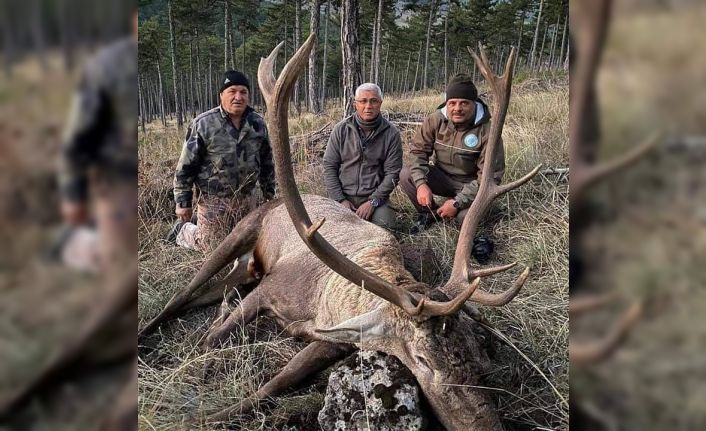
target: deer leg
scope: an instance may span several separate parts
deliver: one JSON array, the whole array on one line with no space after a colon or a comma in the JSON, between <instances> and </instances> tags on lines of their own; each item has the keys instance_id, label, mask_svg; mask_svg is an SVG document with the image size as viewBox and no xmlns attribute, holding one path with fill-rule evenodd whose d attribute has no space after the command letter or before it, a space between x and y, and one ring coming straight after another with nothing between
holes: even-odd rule
<instances>
[{"instance_id":1,"label":"deer leg","mask_svg":"<svg viewBox=\"0 0 706 431\"><path fill-rule=\"evenodd\" d=\"M251 397L237 404L207 418L207 422L220 422L227 421L231 414L236 413L242 414L247 413L254 408L258 401L280 394L289 388L301 382L306 378L325 369L335 362L351 353L355 349L354 345L333 343L322 341L314 341L294 356L281 372L263 386Z\"/></svg>"}]
</instances>

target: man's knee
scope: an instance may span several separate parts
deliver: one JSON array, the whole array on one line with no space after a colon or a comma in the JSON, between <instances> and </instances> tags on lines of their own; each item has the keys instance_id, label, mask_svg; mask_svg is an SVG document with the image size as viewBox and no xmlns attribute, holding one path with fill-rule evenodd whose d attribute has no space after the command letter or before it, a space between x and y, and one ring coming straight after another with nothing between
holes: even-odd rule
<instances>
[{"instance_id":1,"label":"man's knee","mask_svg":"<svg viewBox=\"0 0 706 431\"><path fill-rule=\"evenodd\" d=\"M385 204L377 208L376 209L371 218L371 222L377 225L390 230L394 230L396 225L396 213L389 205Z\"/></svg>"}]
</instances>

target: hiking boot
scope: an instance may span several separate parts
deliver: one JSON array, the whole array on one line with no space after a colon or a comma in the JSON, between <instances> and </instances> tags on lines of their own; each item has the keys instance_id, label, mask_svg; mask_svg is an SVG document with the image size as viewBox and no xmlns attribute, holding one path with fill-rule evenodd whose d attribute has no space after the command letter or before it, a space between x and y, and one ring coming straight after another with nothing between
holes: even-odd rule
<instances>
[{"instance_id":1,"label":"hiking boot","mask_svg":"<svg viewBox=\"0 0 706 431\"><path fill-rule=\"evenodd\" d=\"M414 235L424 231L432 224L436 221L431 213L419 213L415 222L410 229L410 234Z\"/></svg>"},{"instance_id":2,"label":"hiking boot","mask_svg":"<svg viewBox=\"0 0 706 431\"><path fill-rule=\"evenodd\" d=\"M179 221L175 223L175 224L167 235L166 240L168 242L176 244L176 239L178 234L186 222L184 221Z\"/></svg>"},{"instance_id":3,"label":"hiking boot","mask_svg":"<svg viewBox=\"0 0 706 431\"><path fill-rule=\"evenodd\" d=\"M490 255L491 256L494 249L494 243L492 239L483 236L479 236L474 239L472 250L472 255L478 263L483 264L487 263L490 259Z\"/></svg>"}]
</instances>

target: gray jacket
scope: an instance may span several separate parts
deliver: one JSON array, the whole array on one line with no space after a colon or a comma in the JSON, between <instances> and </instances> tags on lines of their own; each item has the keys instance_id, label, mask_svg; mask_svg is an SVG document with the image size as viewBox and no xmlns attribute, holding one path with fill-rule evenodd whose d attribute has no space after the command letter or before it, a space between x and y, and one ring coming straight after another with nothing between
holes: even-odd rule
<instances>
[{"instance_id":1,"label":"gray jacket","mask_svg":"<svg viewBox=\"0 0 706 431\"><path fill-rule=\"evenodd\" d=\"M324 175L324 181L330 198L340 202L350 196L377 198L383 201L388 200L391 193L399 181L399 176L402 166L402 149L399 131L385 119L369 138L363 140L356 124L354 117L350 116L337 124L334 128L330 136L323 159Z\"/></svg>"}]
</instances>

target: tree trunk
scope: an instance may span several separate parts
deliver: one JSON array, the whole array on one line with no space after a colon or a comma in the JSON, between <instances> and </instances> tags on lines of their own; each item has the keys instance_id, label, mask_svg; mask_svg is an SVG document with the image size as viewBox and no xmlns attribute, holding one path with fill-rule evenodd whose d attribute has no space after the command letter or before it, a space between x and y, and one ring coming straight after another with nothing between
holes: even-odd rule
<instances>
[{"instance_id":1,"label":"tree trunk","mask_svg":"<svg viewBox=\"0 0 706 431\"><path fill-rule=\"evenodd\" d=\"M195 100L194 83L194 69L193 65L194 61L193 56L194 56L193 47L193 40L191 40L189 44L189 84L188 88L189 100L190 109L192 118L195 117Z\"/></svg>"},{"instance_id":2,"label":"tree trunk","mask_svg":"<svg viewBox=\"0 0 706 431\"><path fill-rule=\"evenodd\" d=\"M321 0L312 0L310 18L310 33L316 34L317 42L311 52L309 57L308 66L309 70L308 81L309 90L308 91L308 110L313 113L317 114L321 112L319 96L317 87L319 83L317 63L317 54L318 40L320 21L320 14Z\"/></svg>"},{"instance_id":3,"label":"tree trunk","mask_svg":"<svg viewBox=\"0 0 706 431\"><path fill-rule=\"evenodd\" d=\"M381 87L386 91L387 74L388 66L389 47L389 43L386 49L386 51L384 63L384 65L382 80L382 84ZM377 78L374 82L379 84Z\"/></svg>"},{"instance_id":4,"label":"tree trunk","mask_svg":"<svg viewBox=\"0 0 706 431\"><path fill-rule=\"evenodd\" d=\"M45 52L45 39L42 20L40 0L31 0L32 14L32 35L35 49L40 61L41 66L45 71L47 68L47 62Z\"/></svg>"},{"instance_id":5,"label":"tree trunk","mask_svg":"<svg viewBox=\"0 0 706 431\"><path fill-rule=\"evenodd\" d=\"M200 112L204 111L205 103L205 93L204 88L205 88L203 76L201 70L200 43L198 29L196 29L196 56L197 94L197 111Z\"/></svg>"},{"instance_id":6,"label":"tree trunk","mask_svg":"<svg viewBox=\"0 0 706 431\"><path fill-rule=\"evenodd\" d=\"M449 76L448 73L448 16L450 12L451 5L449 0L447 3L447 10L444 19L444 61L443 80L444 86L448 81Z\"/></svg>"},{"instance_id":7,"label":"tree trunk","mask_svg":"<svg viewBox=\"0 0 706 431\"><path fill-rule=\"evenodd\" d=\"M406 92L408 88L408 83L409 69L411 64L411 60L412 52L410 51L408 55L408 59L407 66L405 70L405 74L403 84L403 92L407 93Z\"/></svg>"},{"instance_id":8,"label":"tree trunk","mask_svg":"<svg viewBox=\"0 0 706 431\"><path fill-rule=\"evenodd\" d=\"M330 6L331 0L328 0L326 4L325 15L324 45L323 60L321 83L320 109L325 110L326 92L326 80L327 58L328 34Z\"/></svg>"},{"instance_id":9,"label":"tree trunk","mask_svg":"<svg viewBox=\"0 0 706 431\"><path fill-rule=\"evenodd\" d=\"M436 0L431 0L429 18L426 36L426 40L425 57L424 65L423 78L422 89L426 89L428 85L428 74L429 52L430 44L431 30L436 4Z\"/></svg>"},{"instance_id":10,"label":"tree trunk","mask_svg":"<svg viewBox=\"0 0 706 431\"><path fill-rule=\"evenodd\" d=\"M295 0L295 17L294 40L294 45L293 52L296 52L300 46L301 42L301 0ZM294 87L294 92L293 99L297 112L300 113L300 89L301 83L298 78Z\"/></svg>"},{"instance_id":11,"label":"tree trunk","mask_svg":"<svg viewBox=\"0 0 706 431\"><path fill-rule=\"evenodd\" d=\"M175 109L177 117L177 124L180 129L183 125L183 121L182 106L179 100L177 67L176 48L176 44L171 0L168 0L168 15L170 35L171 56L172 62L172 73L174 85L175 105Z\"/></svg>"},{"instance_id":12,"label":"tree trunk","mask_svg":"<svg viewBox=\"0 0 706 431\"><path fill-rule=\"evenodd\" d=\"M555 55L554 53L556 45L556 39L557 39L560 20L561 15L559 13L557 16L557 20L556 24L552 33L552 38L550 47L549 68L552 68L553 66Z\"/></svg>"},{"instance_id":13,"label":"tree trunk","mask_svg":"<svg viewBox=\"0 0 706 431\"><path fill-rule=\"evenodd\" d=\"M231 26L232 28L230 9L230 0L224 0L224 65L223 69L224 71L228 70L231 63L231 38L229 37Z\"/></svg>"},{"instance_id":14,"label":"tree trunk","mask_svg":"<svg viewBox=\"0 0 706 431\"><path fill-rule=\"evenodd\" d=\"M540 6L538 14L532 46L529 63L531 71L534 67L535 60L537 41L538 43L539 28L542 16L543 4L544 0L540 0Z\"/></svg>"},{"instance_id":15,"label":"tree trunk","mask_svg":"<svg viewBox=\"0 0 706 431\"><path fill-rule=\"evenodd\" d=\"M537 71L541 71L543 67L542 63L545 45L546 39L547 34L549 30L549 24L546 25L545 31L543 35L541 49L539 50L537 62L536 67L537 65Z\"/></svg>"},{"instance_id":16,"label":"tree trunk","mask_svg":"<svg viewBox=\"0 0 706 431\"><path fill-rule=\"evenodd\" d=\"M207 95L208 106L209 108L213 106L214 105L213 101L213 97L214 89L213 84L212 57L210 53L209 54L209 73Z\"/></svg>"},{"instance_id":17,"label":"tree trunk","mask_svg":"<svg viewBox=\"0 0 706 431\"><path fill-rule=\"evenodd\" d=\"M358 39L358 23L359 17L358 4L358 0L342 0L341 21L342 66L343 84L343 107L344 117L351 115L354 110L353 102L355 90L360 83L361 77L358 48L359 44Z\"/></svg>"},{"instance_id":18,"label":"tree trunk","mask_svg":"<svg viewBox=\"0 0 706 431\"><path fill-rule=\"evenodd\" d=\"M378 4L378 8L376 20L375 25L375 37L374 44L375 48L373 60L371 64L373 73L371 81L378 84L379 76L380 50L382 45L381 42L382 41L381 26L383 6L383 0L379 0ZM389 45L388 48L389 51ZM387 68L387 62L386 65Z\"/></svg>"},{"instance_id":19,"label":"tree trunk","mask_svg":"<svg viewBox=\"0 0 706 431\"><path fill-rule=\"evenodd\" d=\"M412 93L416 92L419 69L421 58L422 44L420 41L419 47L418 58L415 71L415 77L413 83Z\"/></svg>"},{"instance_id":20,"label":"tree trunk","mask_svg":"<svg viewBox=\"0 0 706 431\"><path fill-rule=\"evenodd\" d=\"M560 67L564 57L564 51L566 39L566 35L568 19L565 17L563 30L562 35L561 45L559 57L558 56L556 67L558 68Z\"/></svg>"},{"instance_id":21,"label":"tree trunk","mask_svg":"<svg viewBox=\"0 0 706 431\"><path fill-rule=\"evenodd\" d=\"M141 129L144 134L146 130L145 121L146 111L145 102L145 98L143 92L143 81L142 77L138 74L138 105L140 121Z\"/></svg>"},{"instance_id":22,"label":"tree trunk","mask_svg":"<svg viewBox=\"0 0 706 431\"><path fill-rule=\"evenodd\" d=\"M166 120L165 94L164 93L163 82L159 58L157 60L157 68L159 87L159 94L160 108L161 120L164 127L167 125Z\"/></svg>"},{"instance_id":23,"label":"tree trunk","mask_svg":"<svg viewBox=\"0 0 706 431\"><path fill-rule=\"evenodd\" d=\"M517 51L518 67L519 69L520 63L519 65L519 60L521 57L521 50L522 44L521 46L523 35L524 27L525 15L525 11L520 11L520 28L518 38L517 47Z\"/></svg>"}]
</instances>

